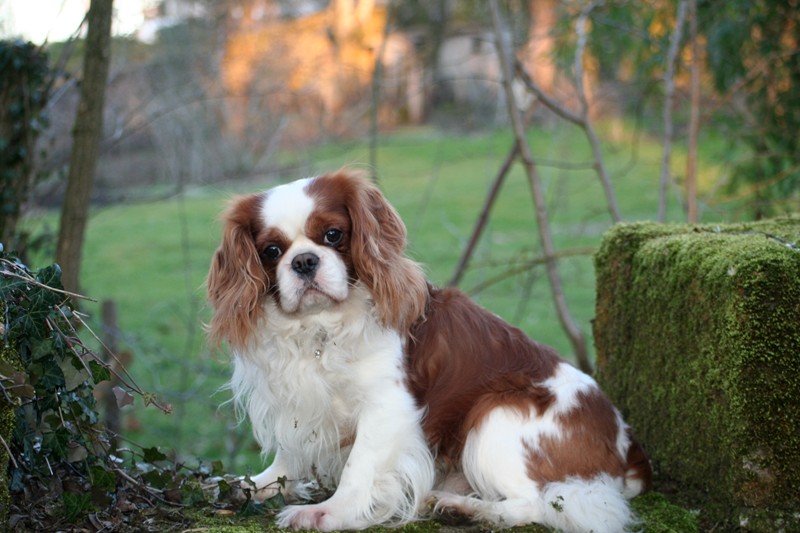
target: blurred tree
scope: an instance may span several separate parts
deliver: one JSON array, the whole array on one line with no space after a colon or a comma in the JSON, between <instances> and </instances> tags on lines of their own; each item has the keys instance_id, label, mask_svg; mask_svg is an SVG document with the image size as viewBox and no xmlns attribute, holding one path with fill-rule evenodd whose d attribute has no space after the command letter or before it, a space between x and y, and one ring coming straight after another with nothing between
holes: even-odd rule
<instances>
[{"instance_id":1,"label":"blurred tree","mask_svg":"<svg viewBox=\"0 0 800 533\"><path fill-rule=\"evenodd\" d=\"M800 116L800 0L786 0L779 2L768 0L713 0L699 3L700 25L707 37L707 56L716 89L721 92L734 92L744 100L745 106L739 109L743 127L736 130L753 152L752 157L737 168L732 182L733 186L752 185L753 196L750 203L757 218L771 214L776 200L791 208L800 196Z\"/></svg>"},{"instance_id":2,"label":"blurred tree","mask_svg":"<svg viewBox=\"0 0 800 533\"><path fill-rule=\"evenodd\" d=\"M556 66L553 60L553 52L555 44L554 33L558 17L557 0L530 0L529 7L531 20L527 43L523 55L523 63L533 79L544 92L550 93L554 90L556 75Z\"/></svg>"},{"instance_id":3,"label":"blurred tree","mask_svg":"<svg viewBox=\"0 0 800 533\"><path fill-rule=\"evenodd\" d=\"M735 188L747 187L754 216L768 215L780 206L790 206L800 195L800 138L795 134L800 128L800 0L705 0L697 3L697 41L706 45L703 56L711 80L706 94L718 100L707 108L733 123L729 133L732 141L743 143L751 149L751 155L736 166L731 184ZM629 100L629 105L650 104L650 109L658 109L664 95L659 93L679 0L653 3L606 2L593 18L590 48L598 62L600 76L606 79L627 81L636 87L635 96ZM688 47L692 38L690 33L680 44ZM567 50L570 43L561 42L561 50ZM688 57L692 55L680 53L677 57ZM707 111L703 119L712 118Z\"/></svg>"},{"instance_id":4,"label":"blurred tree","mask_svg":"<svg viewBox=\"0 0 800 533\"><path fill-rule=\"evenodd\" d=\"M32 43L24 43L20 41L0 41L0 242L9 248L18 246L16 229L22 206L27 200L33 183L33 166L36 139L47 124L42 111L48 99L50 74L46 52Z\"/></svg>"},{"instance_id":5,"label":"blurred tree","mask_svg":"<svg viewBox=\"0 0 800 533\"><path fill-rule=\"evenodd\" d=\"M110 59L112 8L113 0L92 0L87 17L88 26L79 104L73 132L73 144L70 159L67 188L62 209L56 255L56 259L63 271L62 281L65 288L71 291L78 291L82 251L98 154L103 128L103 114Z\"/></svg>"}]
</instances>

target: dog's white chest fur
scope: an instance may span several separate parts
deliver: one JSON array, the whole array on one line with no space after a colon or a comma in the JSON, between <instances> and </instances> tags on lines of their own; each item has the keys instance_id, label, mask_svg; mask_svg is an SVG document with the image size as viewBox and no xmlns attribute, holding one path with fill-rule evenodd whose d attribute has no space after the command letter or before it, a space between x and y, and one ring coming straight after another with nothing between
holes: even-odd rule
<instances>
[{"instance_id":1,"label":"dog's white chest fur","mask_svg":"<svg viewBox=\"0 0 800 533\"><path fill-rule=\"evenodd\" d=\"M255 436L265 450L275 449L290 452L289 475L299 477L314 471L318 482L331 487L339 479L358 429L357 422L366 402L374 402L375 391L397 389L397 393L404 394L402 367L402 343L397 334L378 325L369 313L363 313L364 300L357 306L345 306L298 320L274 319L265 328L257 346L247 353L234 359L234 372L231 384L235 397L244 404L254 428Z\"/></svg>"}]
</instances>

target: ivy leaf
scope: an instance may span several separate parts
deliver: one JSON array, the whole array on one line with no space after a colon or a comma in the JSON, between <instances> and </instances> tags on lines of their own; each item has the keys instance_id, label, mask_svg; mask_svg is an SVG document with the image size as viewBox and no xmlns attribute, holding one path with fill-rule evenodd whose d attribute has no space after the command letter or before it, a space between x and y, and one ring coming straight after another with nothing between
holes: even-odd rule
<instances>
[{"instance_id":1,"label":"ivy leaf","mask_svg":"<svg viewBox=\"0 0 800 533\"><path fill-rule=\"evenodd\" d=\"M51 460L54 458L57 460L66 460L69 452L69 443L71 440L71 436L66 428L62 427L58 427L54 431L44 434L42 443L42 447L50 451L52 455Z\"/></svg>"},{"instance_id":2,"label":"ivy leaf","mask_svg":"<svg viewBox=\"0 0 800 533\"><path fill-rule=\"evenodd\" d=\"M112 391L116 399L117 405L120 408L130 405L134 403L134 397L128 392L120 386L115 386Z\"/></svg>"},{"instance_id":3,"label":"ivy leaf","mask_svg":"<svg viewBox=\"0 0 800 533\"><path fill-rule=\"evenodd\" d=\"M164 461L168 459L167 456L155 447L152 447L143 449L143 457L145 462L149 463L154 464L160 461Z\"/></svg>"},{"instance_id":4,"label":"ivy leaf","mask_svg":"<svg viewBox=\"0 0 800 533\"><path fill-rule=\"evenodd\" d=\"M91 467L89 474L91 483L93 488L97 488L110 493L114 492L116 488L116 476L104 467L99 465L95 465Z\"/></svg>"},{"instance_id":5,"label":"ivy leaf","mask_svg":"<svg viewBox=\"0 0 800 533\"><path fill-rule=\"evenodd\" d=\"M91 424L95 424L98 420L98 415L94 408L95 406L95 400L93 395L84 395L74 391L64 395L64 398L68 405L69 410L73 418L77 420L83 420L87 421Z\"/></svg>"},{"instance_id":6,"label":"ivy leaf","mask_svg":"<svg viewBox=\"0 0 800 533\"><path fill-rule=\"evenodd\" d=\"M156 469L154 469L141 475L142 480L146 482L150 486L157 489L162 490L166 488L171 480L171 476L169 474Z\"/></svg>"},{"instance_id":7,"label":"ivy leaf","mask_svg":"<svg viewBox=\"0 0 800 533\"><path fill-rule=\"evenodd\" d=\"M64 506L64 511L66 520L72 523L85 516L93 508L92 503L91 494L64 492L62 497L62 501Z\"/></svg>"},{"instance_id":8,"label":"ivy leaf","mask_svg":"<svg viewBox=\"0 0 800 533\"><path fill-rule=\"evenodd\" d=\"M91 484L91 493L93 504L99 508L107 507L113 503L113 495L116 490L116 476L102 465L93 465L89 471L89 477Z\"/></svg>"},{"instance_id":9,"label":"ivy leaf","mask_svg":"<svg viewBox=\"0 0 800 533\"><path fill-rule=\"evenodd\" d=\"M264 508L272 510L278 510L282 509L287 506L282 492L279 492L270 498L263 501Z\"/></svg>"},{"instance_id":10,"label":"ivy leaf","mask_svg":"<svg viewBox=\"0 0 800 533\"><path fill-rule=\"evenodd\" d=\"M53 288L60 289L62 288L61 281L62 272L61 268L57 263L41 269L37 273L36 280L43 284ZM46 291L50 293L54 291Z\"/></svg>"},{"instance_id":11,"label":"ivy leaf","mask_svg":"<svg viewBox=\"0 0 800 533\"><path fill-rule=\"evenodd\" d=\"M265 514L265 508L261 503L253 501L248 498L242 505L238 511L238 515L242 517L260 516Z\"/></svg>"},{"instance_id":12,"label":"ivy leaf","mask_svg":"<svg viewBox=\"0 0 800 533\"><path fill-rule=\"evenodd\" d=\"M73 463L85 460L88 456L88 452L86 448L82 445L74 441L70 441L67 445L67 462Z\"/></svg>"},{"instance_id":13,"label":"ivy leaf","mask_svg":"<svg viewBox=\"0 0 800 533\"><path fill-rule=\"evenodd\" d=\"M90 370L92 374L92 379L95 385L103 381L111 380L111 373L107 367L97 362L98 361L91 360L88 365Z\"/></svg>"},{"instance_id":14,"label":"ivy leaf","mask_svg":"<svg viewBox=\"0 0 800 533\"><path fill-rule=\"evenodd\" d=\"M72 391L86 383L89 378L89 374L83 366L78 367L73 361L62 360L59 366L61 368L65 381L65 389L68 391Z\"/></svg>"},{"instance_id":15,"label":"ivy leaf","mask_svg":"<svg viewBox=\"0 0 800 533\"><path fill-rule=\"evenodd\" d=\"M218 490L218 501L222 502L226 501L230 498L233 493L233 486L224 479L220 479L217 484Z\"/></svg>"},{"instance_id":16,"label":"ivy leaf","mask_svg":"<svg viewBox=\"0 0 800 533\"><path fill-rule=\"evenodd\" d=\"M181 488L181 500L184 505L193 505L199 503L205 502L205 496L199 483L195 482L187 482Z\"/></svg>"},{"instance_id":17,"label":"ivy leaf","mask_svg":"<svg viewBox=\"0 0 800 533\"><path fill-rule=\"evenodd\" d=\"M44 339L40 339L36 341L31 344L31 356L33 360L38 360L52 355L53 349L53 343L51 339L46 338Z\"/></svg>"},{"instance_id":18,"label":"ivy leaf","mask_svg":"<svg viewBox=\"0 0 800 533\"><path fill-rule=\"evenodd\" d=\"M62 370L57 363L51 359L49 360L43 360L32 365L30 375L32 384L39 390L44 391L64 388L65 380ZM46 394L42 394L44 397Z\"/></svg>"}]
</instances>

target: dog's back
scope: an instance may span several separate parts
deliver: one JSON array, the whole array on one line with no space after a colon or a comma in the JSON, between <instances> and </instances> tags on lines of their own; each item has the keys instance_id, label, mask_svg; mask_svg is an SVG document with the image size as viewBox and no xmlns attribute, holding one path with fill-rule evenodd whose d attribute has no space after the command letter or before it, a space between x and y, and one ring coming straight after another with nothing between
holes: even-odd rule
<instances>
[{"instance_id":1,"label":"dog's back","mask_svg":"<svg viewBox=\"0 0 800 533\"><path fill-rule=\"evenodd\" d=\"M625 499L650 488L651 470L646 455L619 414L592 379L563 360L550 348L532 341L525 334L479 306L455 289L432 289L426 317L412 329L408 345L408 371L412 393L426 410L423 429L439 460L452 466L451 475L463 475L477 498L461 494L437 493L439 505L506 526L539 521L569 531L620 531L633 519Z\"/></svg>"}]
</instances>

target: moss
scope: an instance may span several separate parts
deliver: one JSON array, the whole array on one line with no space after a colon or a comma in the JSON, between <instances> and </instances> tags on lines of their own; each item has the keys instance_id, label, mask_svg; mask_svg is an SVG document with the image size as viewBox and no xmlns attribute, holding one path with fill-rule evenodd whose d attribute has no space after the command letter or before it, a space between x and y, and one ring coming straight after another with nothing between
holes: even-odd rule
<instances>
[{"instance_id":1,"label":"moss","mask_svg":"<svg viewBox=\"0 0 800 533\"><path fill-rule=\"evenodd\" d=\"M649 493L632 499L632 506L641 519L636 531L643 533L694 533L698 531L695 515L672 504L662 495L655 493ZM213 533L277 532L284 531L275 526L274 521L264 516L244 518L236 516L204 516L198 513L193 528ZM456 525L445 524L437 521L428 520L413 523L397 528L373 527L363 530L368 533L480 533L493 530L493 526L472 523ZM555 533L552 529L540 525L532 524L503 530L516 533Z\"/></svg>"},{"instance_id":2,"label":"moss","mask_svg":"<svg viewBox=\"0 0 800 533\"><path fill-rule=\"evenodd\" d=\"M705 520L747 524L751 531L773 531L773 526L755 526L755 517L788 515L800 505L800 497L794 487L800 486L800 438L797 415L800 410L800 217L763 222L723 226L632 224L619 225L608 232L595 258L598 293L594 329L598 366L597 378L636 430L653 460L661 485L677 482L686 501L702 507Z\"/></svg>"},{"instance_id":3,"label":"moss","mask_svg":"<svg viewBox=\"0 0 800 533\"><path fill-rule=\"evenodd\" d=\"M631 500L632 507L639 517L641 528L641 533L694 533L699 532L699 528L696 515L671 503L664 495L656 492L650 492Z\"/></svg>"},{"instance_id":4,"label":"moss","mask_svg":"<svg viewBox=\"0 0 800 533\"><path fill-rule=\"evenodd\" d=\"M10 506L9 483L8 474L9 457L5 446L0 445L0 531L6 531L8 527L8 511ZM10 443L13 433L15 425L15 406L4 398L4 396L0 396L0 436L6 443ZM8 346L3 341L4 335L0 332L0 361L18 366L17 354ZM2 308L0 305L0 316L3 316ZM2 328L2 323L0 323L0 331Z\"/></svg>"}]
</instances>

